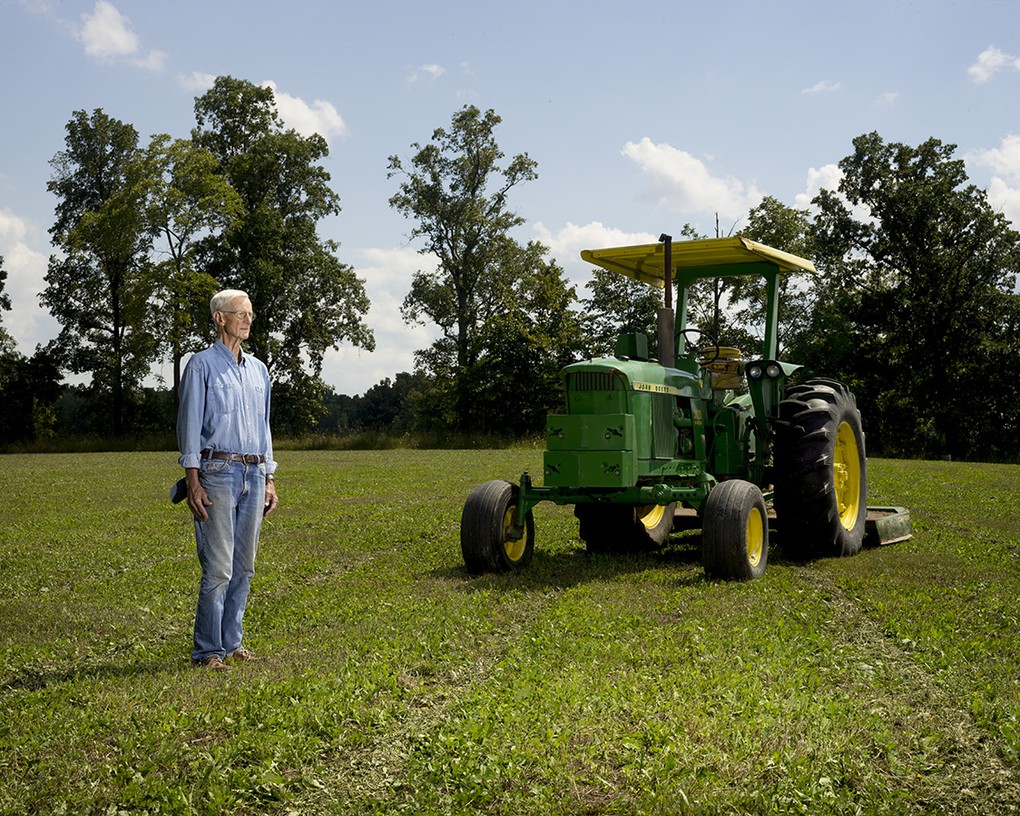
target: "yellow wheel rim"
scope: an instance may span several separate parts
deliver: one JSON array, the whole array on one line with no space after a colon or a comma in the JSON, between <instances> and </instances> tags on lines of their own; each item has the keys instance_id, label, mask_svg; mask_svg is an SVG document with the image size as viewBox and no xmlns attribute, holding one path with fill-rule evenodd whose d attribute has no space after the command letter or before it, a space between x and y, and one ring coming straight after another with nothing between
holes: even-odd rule
<instances>
[{"instance_id":1,"label":"yellow wheel rim","mask_svg":"<svg viewBox=\"0 0 1020 816\"><path fill-rule=\"evenodd\" d=\"M526 548L527 535L524 535L520 539L515 539L510 536L510 530L514 525L517 510L516 505L512 505L507 508L503 518L502 533L503 547L507 557L512 562L516 562L522 557Z\"/></svg>"},{"instance_id":2,"label":"yellow wheel rim","mask_svg":"<svg viewBox=\"0 0 1020 816\"><path fill-rule=\"evenodd\" d=\"M764 523L759 509L755 506L748 516L745 534L745 540L748 562L751 567L757 567L762 559L764 548Z\"/></svg>"},{"instance_id":3,"label":"yellow wheel rim","mask_svg":"<svg viewBox=\"0 0 1020 816\"><path fill-rule=\"evenodd\" d=\"M638 513L641 522L646 529L653 529L657 527L662 520L666 508L662 505L650 505L650 506L639 508Z\"/></svg>"},{"instance_id":4,"label":"yellow wheel rim","mask_svg":"<svg viewBox=\"0 0 1020 816\"><path fill-rule=\"evenodd\" d=\"M842 422L838 429L835 443L833 468L835 493L840 520L843 527L848 530L852 529L856 523L859 515L861 496L861 465L857 441L852 427L846 422Z\"/></svg>"}]
</instances>

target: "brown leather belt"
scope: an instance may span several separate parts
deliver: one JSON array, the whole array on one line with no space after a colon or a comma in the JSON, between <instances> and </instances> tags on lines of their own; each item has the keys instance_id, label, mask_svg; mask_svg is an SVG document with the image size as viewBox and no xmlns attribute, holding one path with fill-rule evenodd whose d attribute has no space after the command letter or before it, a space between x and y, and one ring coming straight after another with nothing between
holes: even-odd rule
<instances>
[{"instance_id":1,"label":"brown leather belt","mask_svg":"<svg viewBox=\"0 0 1020 816\"><path fill-rule=\"evenodd\" d=\"M204 459L212 459L228 461L241 462L249 465L256 464L261 464L265 462L265 455L234 453L221 451L205 450L200 453L200 457Z\"/></svg>"}]
</instances>

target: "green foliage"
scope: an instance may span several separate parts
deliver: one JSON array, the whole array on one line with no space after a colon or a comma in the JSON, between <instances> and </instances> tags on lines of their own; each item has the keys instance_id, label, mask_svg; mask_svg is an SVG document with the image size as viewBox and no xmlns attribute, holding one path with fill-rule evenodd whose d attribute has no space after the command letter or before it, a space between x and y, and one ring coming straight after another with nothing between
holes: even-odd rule
<instances>
[{"instance_id":1,"label":"green foliage","mask_svg":"<svg viewBox=\"0 0 1020 816\"><path fill-rule=\"evenodd\" d=\"M183 356L207 346L210 338L209 300L219 288L214 278L196 263L200 238L213 236L232 225L240 213L241 200L218 169L216 158L209 151L185 140L158 135L153 137L147 150L148 173L152 187L149 194L147 218L151 232L162 244L162 260L151 264L148 270L153 279L153 295L156 308L151 316L159 338L159 350L171 359L173 367L173 390L176 398L179 386Z\"/></svg>"},{"instance_id":2,"label":"green foliage","mask_svg":"<svg viewBox=\"0 0 1020 816\"><path fill-rule=\"evenodd\" d=\"M768 195L761 203L750 211L747 228L742 235L771 247L811 260L815 256L810 233L811 224L808 211L788 207ZM788 273L780 276L778 281L779 301L779 337L780 357L803 332L810 319L811 305L809 294L811 282L809 273ZM732 299L744 302L736 316L736 321L743 326L765 325L765 284L743 278L735 278Z\"/></svg>"},{"instance_id":3,"label":"green foliage","mask_svg":"<svg viewBox=\"0 0 1020 816\"><path fill-rule=\"evenodd\" d=\"M617 339L622 333L643 333L648 337L650 352L655 353L657 342L656 315L663 302L662 291L617 273L595 267L592 271L592 277L585 286L592 294L581 301L585 308L583 321L588 339L587 354L593 357L609 356L613 353Z\"/></svg>"},{"instance_id":4,"label":"green foliage","mask_svg":"<svg viewBox=\"0 0 1020 816\"><path fill-rule=\"evenodd\" d=\"M0 383L8 410L0 434L9 443L56 435L151 433L167 430L164 399L141 387L160 355L173 360L175 390L182 356L208 342L207 300L215 289L234 285L249 292L257 315L249 349L269 364L276 384L274 412L281 433L387 429L399 433L528 435L561 403L560 367L578 357L610 353L620 332L643 331L655 347L659 292L596 269L577 314L575 293L544 246L511 237L525 220L508 206L512 189L537 177L537 164L524 152L507 160L493 135L501 117L468 104L407 159L389 156L388 174L401 180L390 205L414 223L409 236L438 261L437 270L416 272L402 307L405 320L438 326L442 335L428 348L416 350L416 374L401 374L358 404L331 403L321 372L325 351L342 343L374 349L363 282L339 256L338 244L318 238L317 225L341 210L323 163L329 154L325 139L284 129L270 88L221 76L195 104L196 125L190 141L159 134L142 150L135 128L98 111L73 113L48 186L58 199L43 303L62 326L59 336L29 361L18 354L8 333L0 326ZM780 276L779 340L783 358L804 364L806 372L848 382L864 407L871 453L1014 461L1020 448L1020 389L1012 372L1020 351L1020 296L1014 288L1020 265L1020 236L969 180L954 147L931 138L916 147L884 141L874 132L855 138L838 192L821 191L815 219L768 196L749 215L745 236L816 261L819 277ZM747 279L696 283L687 319L722 344L753 350L762 324L763 291ZM92 376L88 385L55 395L60 373L46 368L55 361L64 370ZM0 284L0 311L11 306ZM680 237L698 237L688 224Z\"/></svg>"},{"instance_id":5,"label":"green foliage","mask_svg":"<svg viewBox=\"0 0 1020 816\"><path fill-rule=\"evenodd\" d=\"M197 127L192 131L192 142L215 156L222 174L241 201L238 214L225 228L205 241L201 262L222 288L240 288L249 293L257 318L247 347L267 364L280 388L279 410L302 428L313 427L323 407L312 399L325 391L320 376L324 351L345 342L372 351L375 337L362 319L369 306L363 283L350 266L337 259L338 244L319 239L315 228L321 219L339 213L339 196L329 187L330 176L320 164L328 155L328 146L321 136L302 137L293 130L284 130L275 108L272 91L243 80L219 76L212 89L195 101Z\"/></svg>"},{"instance_id":6,"label":"green foliage","mask_svg":"<svg viewBox=\"0 0 1020 816\"><path fill-rule=\"evenodd\" d=\"M59 254L51 256L41 299L62 327L59 337L50 345L65 367L76 373L92 373L92 396L105 431L118 435L126 430L125 414L130 396L149 372L157 342L148 320L152 294L152 281L143 272L151 240L145 219L148 176L135 129L97 109L90 115L78 110L66 126L66 147L51 160L54 172L47 188L57 196L56 220L50 231Z\"/></svg>"},{"instance_id":7,"label":"green foliage","mask_svg":"<svg viewBox=\"0 0 1020 816\"><path fill-rule=\"evenodd\" d=\"M477 428L520 437L544 429L547 412L561 410L563 398L560 372L564 365L574 361L584 343L579 317L571 308L575 298L574 288L567 285L562 269L554 262L548 264L542 260L543 246L529 242L511 299L489 318L479 332L483 351L469 371L467 380Z\"/></svg>"},{"instance_id":8,"label":"green foliage","mask_svg":"<svg viewBox=\"0 0 1020 816\"><path fill-rule=\"evenodd\" d=\"M799 813L838 814L1006 813L1020 800L1020 658L1015 647L1020 578L1008 568L1018 547L1014 497L1020 488L1020 467L871 460L872 501L910 506L915 538L845 559L793 565L782 559L781 535L764 579L750 584L707 582L694 539L680 534L658 555L588 557L581 548L570 509L543 505L535 510L538 540L532 568L521 575L469 577L460 562L458 526L463 499L478 482L539 469L542 454L533 450L287 452L280 457L281 510L266 521L248 614L246 644L267 659L221 676L187 667L198 572L190 517L165 497L177 469L172 454L89 454L4 457L0 489L22 505L0 530L0 813L363 814Z\"/></svg>"},{"instance_id":9,"label":"green foliage","mask_svg":"<svg viewBox=\"0 0 1020 816\"><path fill-rule=\"evenodd\" d=\"M1020 265L1020 235L988 203L986 193L968 182L963 161L952 157L956 147L931 138L917 147L883 141L875 132L854 139L854 153L839 162L844 175L837 194L825 190L814 200L820 211L811 231L823 280L817 290L813 329L828 333L823 344L843 343L847 355L835 361L847 380L859 385L858 395L882 418L881 433L873 437L885 451L981 458L1013 456L1020 447L1020 418L1011 369L988 367L988 350L997 348L996 361L1020 354L1019 335L1001 333L1015 318L1017 297L1013 288ZM980 417L990 415L1007 419L1005 426L982 423ZM982 382L980 402L966 383Z\"/></svg>"},{"instance_id":10,"label":"green foliage","mask_svg":"<svg viewBox=\"0 0 1020 816\"><path fill-rule=\"evenodd\" d=\"M4 405L0 419L0 444L7 445L46 439L54 435L57 422L56 403L59 396L61 375L52 354L47 349L39 348L31 358L27 358L12 347L0 351L0 404Z\"/></svg>"},{"instance_id":11,"label":"green foliage","mask_svg":"<svg viewBox=\"0 0 1020 816\"><path fill-rule=\"evenodd\" d=\"M9 295L5 291L8 274L4 267L4 258L0 255L0 311L11 311L11 304ZM0 327L0 340L5 346L12 341L8 333Z\"/></svg>"},{"instance_id":12,"label":"green foliage","mask_svg":"<svg viewBox=\"0 0 1020 816\"><path fill-rule=\"evenodd\" d=\"M533 242L523 247L508 234L525 221L508 207L507 195L514 187L536 178L536 163L523 152L501 167L504 156L493 135L501 119L492 109L484 113L470 104L454 114L450 129L437 128L429 145L412 144L413 156L408 162L391 155L388 175L403 178L389 205L415 223L409 237L423 240L422 252L439 258L436 272L417 271L401 309L406 321L436 324L443 334L431 347L416 354L419 368L434 378L434 402L426 391L420 395L429 421L465 432L534 428L536 414L552 401L549 367L580 347L576 318L569 311L574 296L556 264L542 260L547 248ZM508 389L522 397L515 405L506 405ZM452 414L444 408L445 400L452 400ZM533 403L528 388L539 388ZM528 359L534 367L519 362Z\"/></svg>"}]
</instances>

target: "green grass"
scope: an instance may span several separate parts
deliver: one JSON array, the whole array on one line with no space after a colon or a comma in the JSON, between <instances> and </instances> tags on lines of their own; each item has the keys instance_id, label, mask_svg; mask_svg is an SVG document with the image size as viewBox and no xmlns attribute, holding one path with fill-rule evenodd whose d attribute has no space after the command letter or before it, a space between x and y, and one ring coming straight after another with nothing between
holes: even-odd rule
<instances>
[{"instance_id":1,"label":"green grass","mask_svg":"<svg viewBox=\"0 0 1020 816\"><path fill-rule=\"evenodd\" d=\"M1017 567L1020 467L878 460L870 462L871 502L911 507L915 538L845 559L794 565L775 551L764 580L747 584L706 582L695 538L679 536L660 554L626 557L586 556L570 508L538 506L536 559L524 575L470 577L463 571L457 534L463 499L481 481L540 471L541 452L517 451L282 451L278 486L284 505L266 523L248 612L246 645L268 658L222 676L187 667L198 570L188 512L165 497L177 473L173 454L125 453L0 457L0 813L671 814L1010 813L1020 801L1020 577Z\"/></svg>"}]
</instances>

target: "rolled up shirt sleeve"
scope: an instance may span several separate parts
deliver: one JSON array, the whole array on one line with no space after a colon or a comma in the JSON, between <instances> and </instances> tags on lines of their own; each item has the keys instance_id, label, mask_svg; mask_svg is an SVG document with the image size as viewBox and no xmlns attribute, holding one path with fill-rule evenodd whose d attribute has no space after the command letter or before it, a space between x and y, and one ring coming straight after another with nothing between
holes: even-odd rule
<instances>
[{"instance_id":1,"label":"rolled up shirt sleeve","mask_svg":"<svg viewBox=\"0 0 1020 816\"><path fill-rule=\"evenodd\" d=\"M268 370L263 367L265 383L264 424L264 431L266 443L265 454L266 459L265 466L265 471L267 475L275 474L277 467L273 452L272 436L270 426L271 390L271 384L268 373Z\"/></svg>"},{"instance_id":2,"label":"rolled up shirt sleeve","mask_svg":"<svg viewBox=\"0 0 1020 816\"><path fill-rule=\"evenodd\" d=\"M200 453L202 449L202 432L205 408L205 385L204 366L201 356L195 355L188 362L181 380L179 391L179 403L177 421L177 438L180 455L179 462L184 469L198 468L200 464Z\"/></svg>"}]
</instances>

